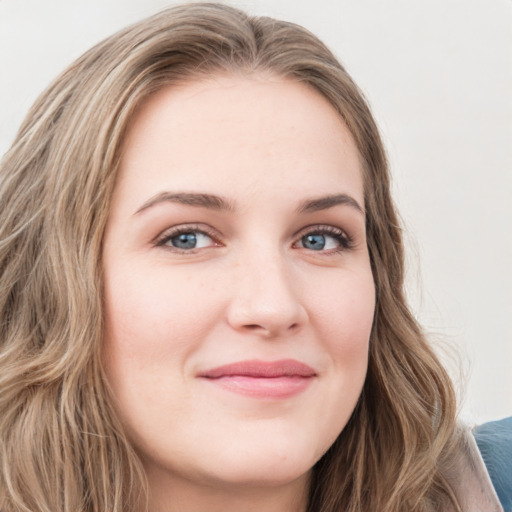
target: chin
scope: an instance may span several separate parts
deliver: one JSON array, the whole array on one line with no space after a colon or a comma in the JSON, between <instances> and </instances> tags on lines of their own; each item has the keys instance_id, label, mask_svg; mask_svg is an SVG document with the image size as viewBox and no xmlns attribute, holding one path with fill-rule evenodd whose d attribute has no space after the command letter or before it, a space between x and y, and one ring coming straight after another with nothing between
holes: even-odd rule
<instances>
[{"instance_id":1,"label":"chin","mask_svg":"<svg viewBox=\"0 0 512 512\"><path fill-rule=\"evenodd\" d=\"M280 486L288 484L302 478L307 478L317 460L321 457L322 453L317 453L310 447L299 444L292 446L284 441L273 445L266 443L253 443L238 449L234 446L212 460L215 468L211 470L219 480L236 485L257 487Z\"/></svg>"},{"instance_id":2,"label":"chin","mask_svg":"<svg viewBox=\"0 0 512 512\"><path fill-rule=\"evenodd\" d=\"M225 486L261 488L282 487L304 479L308 479L312 469L309 465L298 467L292 464L277 464L252 465L249 467L238 466L233 471L229 471L226 467L223 472L216 471L213 480Z\"/></svg>"}]
</instances>

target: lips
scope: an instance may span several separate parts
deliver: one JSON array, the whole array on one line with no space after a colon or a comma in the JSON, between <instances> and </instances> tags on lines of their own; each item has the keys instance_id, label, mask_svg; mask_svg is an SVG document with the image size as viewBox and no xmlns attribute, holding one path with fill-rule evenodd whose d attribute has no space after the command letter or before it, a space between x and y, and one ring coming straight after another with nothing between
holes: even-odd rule
<instances>
[{"instance_id":1,"label":"lips","mask_svg":"<svg viewBox=\"0 0 512 512\"><path fill-rule=\"evenodd\" d=\"M256 360L236 362L204 371L197 376L225 390L259 399L278 399L291 397L305 390L317 375L314 369L304 363L291 359L287 359L269 362Z\"/></svg>"}]
</instances>

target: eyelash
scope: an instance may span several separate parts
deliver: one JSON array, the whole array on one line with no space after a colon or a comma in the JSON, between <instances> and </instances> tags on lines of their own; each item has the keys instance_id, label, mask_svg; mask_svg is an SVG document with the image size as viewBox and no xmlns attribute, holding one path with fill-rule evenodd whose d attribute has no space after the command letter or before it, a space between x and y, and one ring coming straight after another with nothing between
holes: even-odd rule
<instances>
[{"instance_id":1,"label":"eyelash","mask_svg":"<svg viewBox=\"0 0 512 512\"><path fill-rule=\"evenodd\" d=\"M208 228L208 226L191 224L170 228L158 236L152 243L157 247L162 247L173 252L184 254L193 254L202 248L183 249L169 245L167 245L172 239L180 235L193 233L207 235L213 242L212 247L223 245L215 231ZM297 239L293 245L295 246L303 240L303 238L309 235L323 235L329 236L336 240L339 246L333 249L322 250L318 251L310 250L312 253L317 252L324 255L336 254L353 248L354 242L351 236L341 229L333 226L325 225L313 225L302 229L295 237ZM307 250L305 247L299 247Z\"/></svg>"},{"instance_id":2,"label":"eyelash","mask_svg":"<svg viewBox=\"0 0 512 512\"><path fill-rule=\"evenodd\" d=\"M339 244L339 246L333 249L317 251L325 255L341 253L341 252L352 249L354 246L354 241L351 236L341 229L333 226L325 225L313 225L305 228L297 235L298 241L294 243L296 244L301 241L306 235L326 235L335 239Z\"/></svg>"},{"instance_id":3,"label":"eyelash","mask_svg":"<svg viewBox=\"0 0 512 512\"><path fill-rule=\"evenodd\" d=\"M199 233L208 236L214 242L214 246L218 246L222 245L218 236L214 231L203 225L195 225L185 225L171 228L165 231L154 240L154 245L158 247L162 247L172 251L184 254L190 254L194 253L199 249L191 249L187 250L167 245L172 239L182 234Z\"/></svg>"}]
</instances>

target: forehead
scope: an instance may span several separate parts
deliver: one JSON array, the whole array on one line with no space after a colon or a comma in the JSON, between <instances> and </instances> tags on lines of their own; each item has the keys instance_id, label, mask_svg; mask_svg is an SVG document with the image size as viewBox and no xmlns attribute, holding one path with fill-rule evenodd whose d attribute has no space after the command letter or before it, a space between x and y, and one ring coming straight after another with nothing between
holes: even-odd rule
<instances>
[{"instance_id":1,"label":"forehead","mask_svg":"<svg viewBox=\"0 0 512 512\"><path fill-rule=\"evenodd\" d=\"M235 76L224 75L162 89L151 97L141 106L131 122L123 146L118 188L135 187L138 193L153 193L168 189L208 188L210 192L225 195L226 183L234 193L253 192L270 187L287 190L292 194L301 194L304 187L315 185L319 190L312 190L310 194L322 194L349 187L352 194L357 195L362 204L362 175L359 155L350 132L337 112L322 95L308 86L293 80L267 75Z\"/></svg>"}]
</instances>

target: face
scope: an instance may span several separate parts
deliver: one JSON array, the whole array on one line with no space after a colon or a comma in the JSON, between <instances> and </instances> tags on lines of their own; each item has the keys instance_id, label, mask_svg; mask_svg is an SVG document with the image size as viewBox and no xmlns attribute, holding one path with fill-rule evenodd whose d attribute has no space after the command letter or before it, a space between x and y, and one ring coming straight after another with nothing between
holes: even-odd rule
<instances>
[{"instance_id":1,"label":"face","mask_svg":"<svg viewBox=\"0 0 512 512\"><path fill-rule=\"evenodd\" d=\"M106 327L104 349L105 369L122 420L150 478L215 485L279 485L303 479L343 429L355 407L365 379L370 335L374 310L374 287L366 242L363 185L360 159L352 137L336 112L320 94L297 82L266 76L240 77L222 76L160 91L143 105L132 122L122 150L122 161L104 241Z\"/></svg>"}]
</instances>

